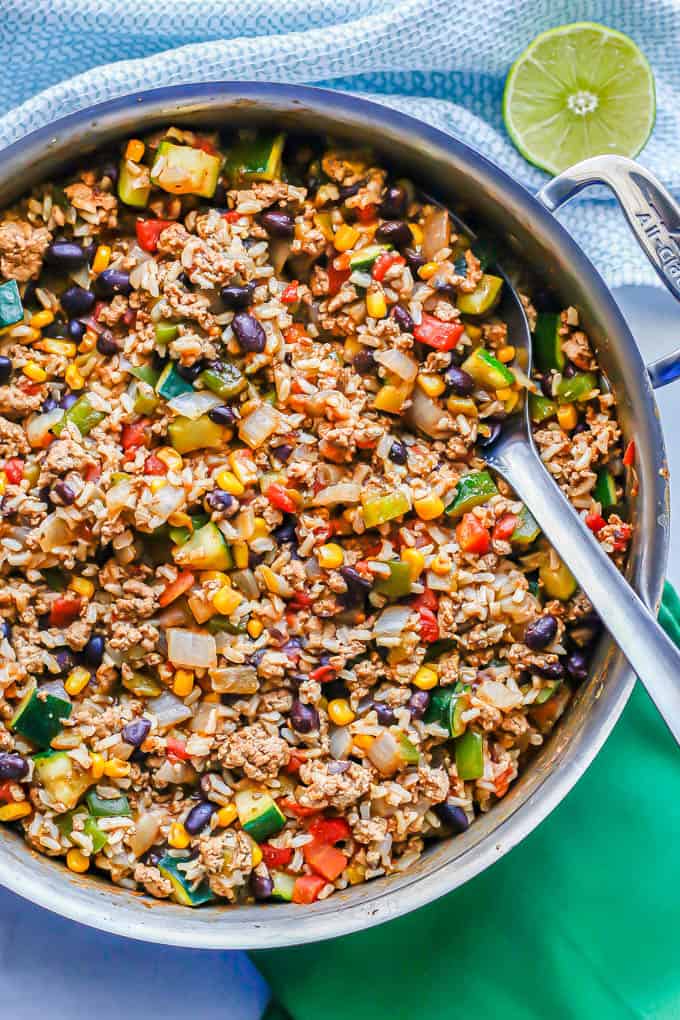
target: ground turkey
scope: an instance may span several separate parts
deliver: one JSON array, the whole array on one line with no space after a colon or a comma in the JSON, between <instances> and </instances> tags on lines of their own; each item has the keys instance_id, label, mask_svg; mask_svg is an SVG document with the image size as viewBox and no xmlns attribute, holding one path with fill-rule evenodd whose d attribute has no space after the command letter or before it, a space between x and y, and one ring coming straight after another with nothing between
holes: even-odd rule
<instances>
[{"instance_id":1,"label":"ground turkey","mask_svg":"<svg viewBox=\"0 0 680 1020\"><path fill-rule=\"evenodd\" d=\"M270 733L262 723L256 723L228 736L219 751L219 758L227 768L242 768L247 777L259 782L274 778L288 762L290 754L289 747L278 735Z\"/></svg>"},{"instance_id":2,"label":"ground turkey","mask_svg":"<svg viewBox=\"0 0 680 1020\"><path fill-rule=\"evenodd\" d=\"M29 222L21 220L0 222L0 273L6 278L24 282L39 275L45 251L51 240L51 236L46 227L33 227Z\"/></svg>"},{"instance_id":3,"label":"ground turkey","mask_svg":"<svg viewBox=\"0 0 680 1020\"><path fill-rule=\"evenodd\" d=\"M327 763L311 761L301 765L299 776L305 786L298 788L297 799L302 806L321 809L330 805L340 810L344 810L367 793L371 783L371 772L357 763L350 763L346 772L334 773L329 772Z\"/></svg>"}]
</instances>

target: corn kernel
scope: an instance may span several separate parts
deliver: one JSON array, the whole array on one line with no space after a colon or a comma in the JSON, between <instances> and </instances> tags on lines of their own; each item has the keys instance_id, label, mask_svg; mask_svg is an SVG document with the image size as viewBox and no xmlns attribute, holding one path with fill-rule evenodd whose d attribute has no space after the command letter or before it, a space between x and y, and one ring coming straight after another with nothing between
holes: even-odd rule
<instances>
[{"instance_id":1,"label":"corn kernel","mask_svg":"<svg viewBox=\"0 0 680 1020\"><path fill-rule=\"evenodd\" d=\"M249 562L249 552L247 543L243 541L235 541L232 546L232 551L235 566L239 569L247 569Z\"/></svg>"},{"instance_id":2,"label":"corn kernel","mask_svg":"<svg viewBox=\"0 0 680 1020\"><path fill-rule=\"evenodd\" d=\"M432 561L429 568L436 574L440 576L445 576L450 572L452 564L450 557L443 553L439 553Z\"/></svg>"},{"instance_id":3,"label":"corn kernel","mask_svg":"<svg viewBox=\"0 0 680 1020\"><path fill-rule=\"evenodd\" d=\"M418 246L422 245L424 237L423 230L419 224L415 223L409 223L408 226L412 235L415 245Z\"/></svg>"},{"instance_id":4,"label":"corn kernel","mask_svg":"<svg viewBox=\"0 0 680 1020\"><path fill-rule=\"evenodd\" d=\"M231 587L231 578L222 571L212 570L201 572L200 578L201 582L212 581L219 581L221 586L227 586Z\"/></svg>"},{"instance_id":5,"label":"corn kernel","mask_svg":"<svg viewBox=\"0 0 680 1020\"><path fill-rule=\"evenodd\" d=\"M351 885L360 884L365 881L365 869L359 866L350 865L347 869L345 873L350 884Z\"/></svg>"},{"instance_id":6,"label":"corn kernel","mask_svg":"<svg viewBox=\"0 0 680 1020\"><path fill-rule=\"evenodd\" d=\"M413 682L420 690L429 690L438 685L438 675L435 669L428 666L423 666L418 669Z\"/></svg>"},{"instance_id":7,"label":"corn kernel","mask_svg":"<svg viewBox=\"0 0 680 1020\"><path fill-rule=\"evenodd\" d=\"M0 494L4 493L6 488L7 478L6 474L3 470L0 474Z\"/></svg>"},{"instance_id":8,"label":"corn kernel","mask_svg":"<svg viewBox=\"0 0 680 1020\"><path fill-rule=\"evenodd\" d=\"M269 528L264 518L258 516L254 518L253 525L254 531L253 529L252 539L265 538L269 536L270 532Z\"/></svg>"},{"instance_id":9,"label":"corn kernel","mask_svg":"<svg viewBox=\"0 0 680 1020\"><path fill-rule=\"evenodd\" d=\"M385 317L387 313L387 306L384 292L375 290L368 293L366 297L367 314L371 317L376 319L380 319Z\"/></svg>"},{"instance_id":10,"label":"corn kernel","mask_svg":"<svg viewBox=\"0 0 680 1020\"><path fill-rule=\"evenodd\" d=\"M185 698L192 692L194 685L194 673L190 670L179 669L175 673L173 684L173 693L180 698Z\"/></svg>"},{"instance_id":11,"label":"corn kernel","mask_svg":"<svg viewBox=\"0 0 680 1020\"><path fill-rule=\"evenodd\" d=\"M344 556L343 549L337 543L329 543L320 547L317 553L317 557L319 565L322 569L337 569L344 563Z\"/></svg>"},{"instance_id":12,"label":"corn kernel","mask_svg":"<svg viewBox=\"0 0 680 1020\"><path fill-rule=\"evenodd\" d=\"M150 491L154 494L158 493L167 483L165 478L161 477L154 477L149 484Z\"/></svg>"},{"instance_id":13,"label":"corn kernel","mask_svg":"<svg viewBox=\"0 0 680 1020\"><path fill-rule=\"evenodd\" d=\"M183 824L179 822L172 822L170 828L168 838L168 844L174 848L179 849L184 849L190 845L191 839Z\"/></svg>"},{"instance_id":14,"label":"corn kernel","mask_svg":"<svg viewBox=\"0 0 680 1020\"><path fill-rule=\"evenodd\" d=\"M20 818L25 817L31 814L32 810L30 802L26 801L8 803L0 808L0 821L14 821Z\"/></svg>"},{"instance_id":15,"label":"corn kernel","mask_svg":"<svg viewBox=\"0 0 680 1020\"><path fill-rule=\"evenodd\" d=\"M516 407L520 400L520 393L516 390L512 390L509 398L504 401L505 408L505 412L508 413L512 412Z\"/></svg>"},{"instance_id":16,"label":"corn kernel","mask_svg":"<svg viewBox=\"0 0 680 1020\"><path fill-rule=\"evenodd\" d=\"M496 390L496 396L498 400L504 401L509 399L513 395L513 390L509 387L504 387Z\"/></svg>"},{"instance_id":17,"label":"corn kernel","mask_svg":"<svg viewBox=\"0 0 680 1020\"><path fill-rule=\"evenodd\" d=\"M54 314L49 310L45 309L34 314L29 320L29 324L32 328L41 329L54 321Z\"/></svg>"},{"instance_id":18,"label":"corn kernel","mask_svg":"<svg viewBox=\"0 0 680 1020\"><path fill-rule=\"evenodd\" d=\"M328 705L328 714L332 722L336 725L341 726L345 726L349 724L355 719L355 715L346 699L339 698L331 700Z\"/></svg>"},{"instance_id":19,"label":"corn kernel","mask_svg":"<svg viewBox=\"0 0 680 1020\"><path fill-rule=\"evenodd\" d=\"M70 590L72 590L86 599L91 599L95 590L95 586L93 582L87 578L83 577L76 577L71 580L68 586Z\"/></svg>"},{"instance_id":20,"label":"corn kernel","mask_svg":"<svg viewBox=\"0 0 680 1020\"><path fill-rule=\"evenodd\" d=\"M412 581L417 580L424 568L425 559L422 553L416 548L409 547L402 550L401 555L401 559L409 565Z\"/></svg>"},{"instance_id":21,"label":"corn kernel","mask_svg":"<svg viewBox=\"0 0 680 1020\"><path fill-rule=\"evenodd\" d=\"M347 337L344 343L343 350L343 354L346 361L351 362L353 361L354 357L365 349L364 345L359 342L355 337Z\"/></svg>"},{"instance_id":22,"label":"corn kernel","mask_svg":"<svg viewBox=\"0 0 680 1020\"><path fill-rule=\"evenodd\" d=\"M503 363L509 363L514 359L516 352L514 345L505 345L498 350L496 354L497 359Z\"/></svg>"},{"instance_id":23,"label":"corn kernel","mask_svg":"<svg viewBox=\"0 0 680 1020\"><path fill-rule=\"evenodd\" d=\"M433 398L440 396L444 392L446 385L442 377L436 374L430 373L420 373L417 378L417 382L424 393Z\"/></svg>"},{"instance_id":24,"label":"corn kernel","mask_svg":"<svg viewBox=\"0 0 680 1020\"><path fill-rule=\"evenodd\" d=\"M219 693L211 691L203 695L202 701L212 703L219 703L221 699Z\"/></svg>"},{"instance_id":25,"label":"corn kernel","mask_svg":"<svg viewBox=\"0 0 680 1020\"><path fill-rule=\"evenodd\" d=\"M154 451L155 455L171 470L178 471L182 469L183 465L183 458L179 453L170 447L162 447Z\"/></svg>"},{"instance_id":26,"label":"corn kernel","mask_svg":"<svg viewBox=\"0 0 680 1020\"><path fill-rule=\"evenodd\" d=\"M482 339L482 329L479 327L469 323L465 323L465 332L470 339L470 340L475 341Z\"/></svg>"},{"instance_id":27,"label":"corn kernel","mask_svg":"<svg viewBox=\"0 0 680 1020\"><path fill-rule=\"evenodd\" d=\"M104 765L104 775L110 778L122 778L130 774L131 768L129 762L114 757L106 761Z\"/></svg>"},{"instance_id":28,"label":"corn kernel","mask_svg":"<svg viewBox=\"0 0 680 1020\"><path fill-rule=\"evenodd\" d=\"M440 268L438 263L434 261L426 262L418 271L418 276L423 280L430 280Z\"/></svg>"},{"instance_id":29,"label":"corn kernel","mask_svg":"<svg viewBox=\"0 0 680 1020\"><path fill-rule=\"evenodd\" d=\"M94 780L100 779L104 774L105 759L102 754L95 752L90 752L90 759L91 763L90 767L91 775Z\"/></svg>"},{"instance_id":30,"label":"corn kernel","mask_svg":"<svg viewBox=\"0 0 680 1020\"><path fill-rule=\"evenodd\" d=\"M111 247L107 245L99 245L96 251L92 266L93 273L98 274L106 270L109 264L111 256Z\"/></svg>"},{"instance_id":31,"label":"corn kernel","mask_svg":"<svg viewBox=\"0 0 680 1020\"><path fill-rule=\"evenodd\" d=\"M144 155L145 143L138 139L130 139L126 145L125 154L125 158L134 162L140 162Z\"/></svg>"},{"instance_id":32,"label":"corn kernel","mask_svg":"<svg viewBox=\"0 0 680 1020\"><path fill-rule=\"evenodd\" d=\"M217 827L228 827L234 822L238 815L238 812L234 804L226 804L217 811L216 815Z\"/></svg>"},{"instance_id":33,"label":"corn kernel","mask_svg":"<svg viewBox=\"0 0 680 1020\"><path fill-rule=\"evenodd\" d=\"M247 627L248 634L255 640L262 634L264 627L261 621L253 619L248 622Z\"/></svg>"},{"instance_id":34,"label":"corn kernel","mask_svg":"<svg viewBox=\"0 0 680 1020\"><path fill-rule=\"evenodd\" d=\"M219 614L226 616L231 615L243 600L243 596L236 590L228 586L223 586L214 595L212 601L214 607Z\"/></svg>"},{"instance_id":35,"label":"corn kernel","mask_svg":"<svg viewBox=\"0 0 680 1020\"><path fill-rule=\"evenodd\" d=\"M70 364L66 370L65 375L65 380L70 389L78 391L84 387L84 379L76 364Z\"/></svg>"},{"instance_id":36,"label":"corn kernel","mask_svg":"<svg viewBox=\"0 0 680 1020\"><path fill-rule=\"evenodd\" d=\"M71 671L66 681L64 686L67 693L72 696L80 694L90 681L91 675L89 671L83 667L79 666Z\"/></svg>"},{"instance_id":37,"label":"corn kernel","mask_svg":"<svg viewBox=\"0 0 680 1020\"><path fill-rule=\"evenodd\" d=\"M460 397L452 395L447 398L446 405L449 412L454 415L462 414L467 417L476 417L478 413L477 406L473 399Z\"/></svg>"},{"instance_id":38,"label":"corn kernel","mask_svg":"<svg viewBox=\"0 0 680 1020\"><path fill-rule=\"evenodd\" d=\"M397 386L390 384L384 384L376 395L374 401L374 405L375 409L395 414L400 412L406 399L409 397L411 392L410 387L403 385Z\"/></svg>"},{"instance_id":39,"label":"corn kernel","mask_svg":"<svg viewBox=\"0 0 680 1020\"><path fill-rule=\"evenodd\" d=\"M72 848L67 852L66 861L68 869L75 873L85 873L89 868L90 862L89 857L85 855L82 851L76 848Z\"/></svg>"},{"instance_id":40,"label":"corn kernel","mask_svg":"<svg viewBox=\"0 0 680 1020\"><path fill-rule=\"evenodd\" d=\"M262 862L263 857L263 853L260 847L257 843L253 843L251 855L252 867L255 868Z\"/></svg>"},{"instance_id":41,"label":"corn kernel","mask_svg":"<svg viewBox=\"0 0 680 1020\"><path fill-rule=\"evenodd\" d=\"M566 404L559 407L557 413L557 417L560 427L566 431L570 431L574 429L578 422L578 415L574 404Z\"/></svg>"},{"instance_id":42,"label":"corn kernel","mask_svg":"<svg viewBox=\"0 0 680 1020\"><path fill-rule=\"evenodd\" d=\"M440 497L434 494L430 494L414 501L414 509L420 518L427 521L432 520L440 516L444 510L444 504Z\"/></svg>"},{"instance_id":43,"label":"corn kernel","mask_svg":"<svg viewBox=\"0 0 680 1020\"><path fill-rule=\"evenodd\" d=\"M78 351L81 353L89 353L95 349L96 345L96 336L88 331L78 347Z\"/></svg>"},{"instance_id":44,"label":"corn kernel","mask_svg":"<svg viewBox=\"0 0 680 1020\"><path fill-rule=\"evenodd\" d=\"M47 338L42 340L35 345L36 349L40 350L46 353L69 358L74 358L77 352L77 347L75 343L51 338Z\"/></svg>"},{"instance_id":45,"label":"corn kernel","mask_svg":"<svg viewBox=\"0 0 680 1020\"><path fill-rule=\"evenodd\" d=\"M354 745L363 751L367 751L372 745L375 738L371 735L358 733L360 734L354 734L352 738Z\"/></svg>"},{"instance_id":46,"label":"corn kernel","mask_svg":"<svg viewBox=\"0 0 680 1020\"><path fill-rule=\"evenodd\" d=\"M23 367L22 371L28 378L35 382L44 382L47 378L47 374L44 369L40 367L35 361L28 361Z\"/></svg>"},{"instance_id":47,"label":"corn kernel","mask_svg":"<svg viewBox=\"0 0 680 1020\"><path fill-rule=\"evenodd\" d=\"M347 224L343 224L337 231L334 236L333 242L337 251L345 252L353 248L359 239L361 235L359 230Z\"/></svg>"}]
</instances>

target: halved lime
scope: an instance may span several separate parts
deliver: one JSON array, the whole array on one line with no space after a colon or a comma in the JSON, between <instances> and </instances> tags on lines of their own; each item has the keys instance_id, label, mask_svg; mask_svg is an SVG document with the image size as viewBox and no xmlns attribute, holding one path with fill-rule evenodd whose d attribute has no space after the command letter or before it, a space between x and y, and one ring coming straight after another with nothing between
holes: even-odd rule
<instances>
[{"instance_id":1,"label":"halved lime","mask_svg":"<svg viewBox=\"0 0 680 1020\"><path fill-rule=\"evenodd\" d=\"M554 174L587 157L607 153L635 156L642 149L653 128L655 116L655 93L653 76L648 61L633 40L624 34L596 23L578 22L545 31L535 39L512 66L506 81L503 104L505 126L513 142L527 160Z\"/></svg>"}]
</instances>

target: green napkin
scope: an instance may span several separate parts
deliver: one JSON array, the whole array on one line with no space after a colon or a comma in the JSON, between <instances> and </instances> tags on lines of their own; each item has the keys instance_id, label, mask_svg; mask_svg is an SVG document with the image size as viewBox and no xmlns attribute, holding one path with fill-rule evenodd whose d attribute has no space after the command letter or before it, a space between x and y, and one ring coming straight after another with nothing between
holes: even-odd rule
<instances>
[{"instance_id":1,"label":"green napkin","mask_svg":"<svg viewBox=\"0 0 680 1020\"><path fill-rule=\"evenodd\" d=\"M680 754L644 689L638 684L613 734L584 777L561 804L524 842L473 881L419 911L372 929L330 942L252 954L255 962L270 983L274 998L269 1018L284 1018L286 1008L296 1020L402 1020L533 1018L544 1020L646 1017L663 1020L680 1019ZM676 643L680 645L680 598L667 584L659 620Z\"/></svg>"}]
</instances>

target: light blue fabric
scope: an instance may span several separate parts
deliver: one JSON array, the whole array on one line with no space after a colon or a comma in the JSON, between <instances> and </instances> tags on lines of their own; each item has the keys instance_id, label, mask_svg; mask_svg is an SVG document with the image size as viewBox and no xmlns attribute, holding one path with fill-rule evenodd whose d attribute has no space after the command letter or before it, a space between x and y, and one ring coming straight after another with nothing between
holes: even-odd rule
<instances>
[{"instance_id":1,"label":"light blue fabric","mask_svg":"<svg viewBox=\"0 0 680 1020\"><path fill-rule=\"evenodd\" d=\"M229 79L304 82L355 91L389 104L462 138L533 190L540 186L545 176L525 162L510 143L502 128L501 101L504 78L511 63L539 31L574 20L596 20L629 33L649 56L657 81L658 123L641 159L673 189L680 190L680 0L520 0L293 0L57 0L0 0L0 147L59 116L110 97L160 85L188 81ZM612 285L659 281L630 237L614 200L598 196L579 200L560 215Z\"/></svg>"}]
</instances>

